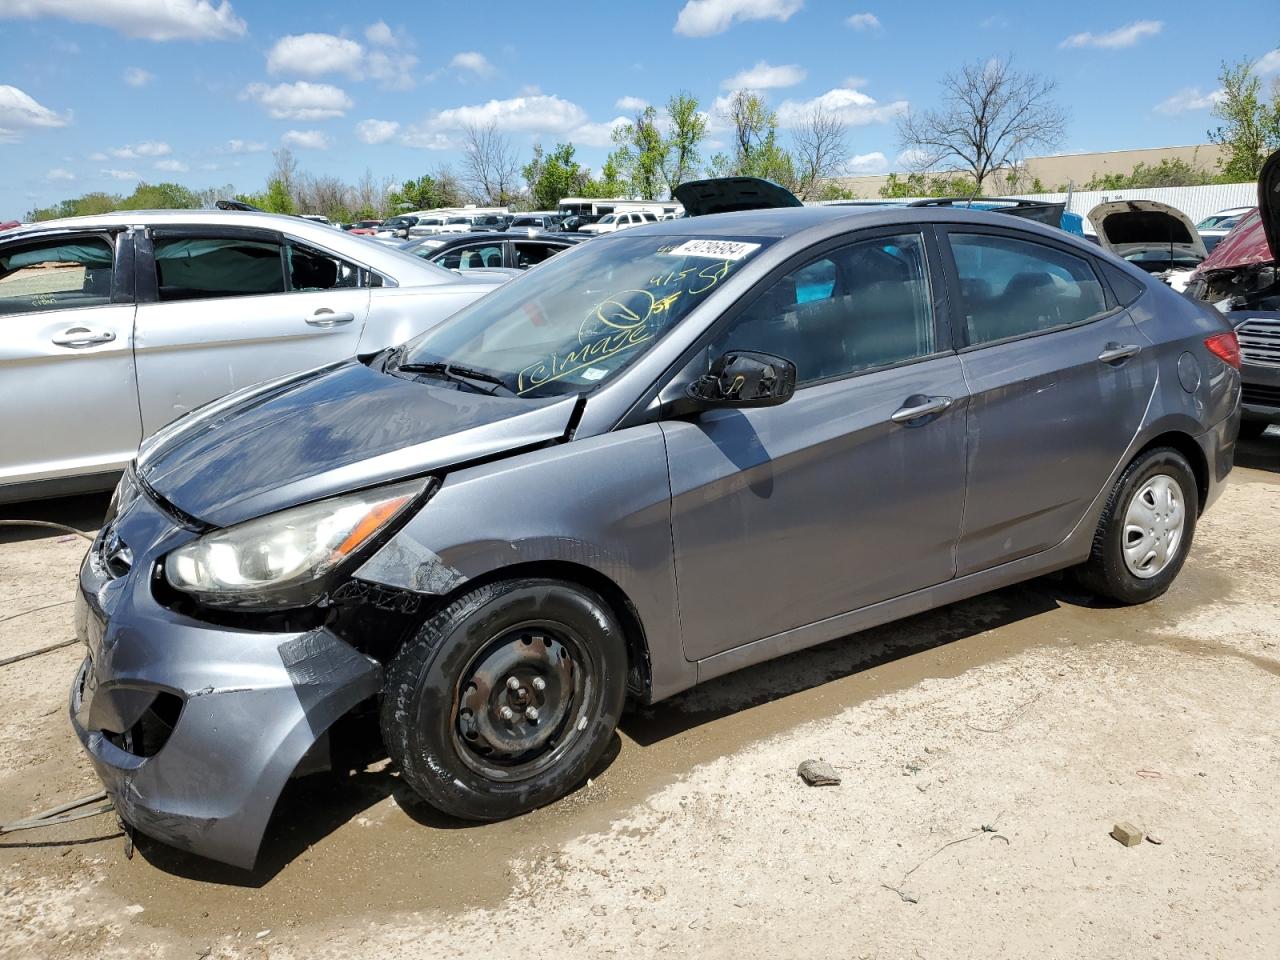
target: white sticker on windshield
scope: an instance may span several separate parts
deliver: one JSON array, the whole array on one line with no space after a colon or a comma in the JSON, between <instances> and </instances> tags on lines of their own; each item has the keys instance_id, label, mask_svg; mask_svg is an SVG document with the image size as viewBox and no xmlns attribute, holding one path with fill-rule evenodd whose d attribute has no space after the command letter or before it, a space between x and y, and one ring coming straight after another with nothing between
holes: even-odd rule
<instances>
[{"instance_id":1,"label":"white sticker on windshield","mask_svg":"<svg viewBox=\"0 0 1280 960\"><path fill-rule=\"evenodd\" d=\"M591 367L583 371L581 375L584 380L591 381L597 381L607 376L608 370L604 368L599 368Z\"/></svg>"},{"instance_id":2,"label":"white sticker on windshield","mask_svg":"<svg viewBox=\"0 0 1280 960\"><path fill-rule=\"evenodd\" d=\"M762 245L758 243L725 240L695 239L683 243L668 251L669 255L678 256L702 257L719 260L732 261L741 259L756 251Z\"/></svg>"}]
</instances>

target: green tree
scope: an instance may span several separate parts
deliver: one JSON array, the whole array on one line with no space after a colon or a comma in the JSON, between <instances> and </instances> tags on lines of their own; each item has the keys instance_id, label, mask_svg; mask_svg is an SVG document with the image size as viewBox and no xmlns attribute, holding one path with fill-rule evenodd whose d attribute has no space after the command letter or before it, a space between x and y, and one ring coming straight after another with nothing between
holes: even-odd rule
<instances>
[{"instance_id":1,"label":"green tree","mask_svg":"<svg viewBox=\"0 0 1280 960\"><path fill-rule=\"evenodd\" d=\"M759 95L751 91L739 90L731 95L725 116L733 129L733 152L729 155L721 153L712 158L710 172L712 176L752 176L771 180L792 189L796 186L795 168L792 158L779 141L777 116Z\"/></svg>"},{"instance_id":2,"label":"green tree","mask_svg":"<svg viewBox=\"0 0 1280 960\"><path fill-rule=\"evenodd\" d=\"M602 166L599 178L590 178L583 184L581 196L591 198L617 198L623 196L627 190L627 182L615 156L611 154Z\"/></svg>"},{"instance_id":3,"label":"green tree","mask_svg":"<svg viewBox=\"0 0 1280 960\"><path fill-rule=\"evenodd\" d=\"M1216 177L1207 170L1179 158L1163 158L1158 165L1138 163L1129 174L1112 173L1093 176L1081 189L1088 190L1115 190L1120 189L1202 185L1214 182Z\"/></svg>"},{"instance_id":4,"label":"green tree","mask_svg":"<svg viewBox=\"0 0 1280 960\"><path fill-rule=\"evenodd\" d=\"M1223 124L1208 133L1210 141L1222 147L1225 155L1219 162L1222 179L1226 182L1247 182L1256 180L1266 155L1280 147L1280 90L1274 89L1269 101L1261 92L1261 82L1247 58L1232 65L1223 61L1219 78L1223 94L1212 110L1214 114Z\"/></svg>"},{"instance_id":5,"label":"green tree","mask_svg":"<svg viewBox=\"0 0 1280 960\"><path fill-rule=\"evenodd\" d=\"M399 189L393 190L388 194L388 200L393 210L404 210L409 209L420 210L459 206L463 203L462 191L456 179L447 167L439 167L434 174L427 173L414 180L406 180Z\"/></svg>"},{"instance_id":6,"label":"green tree","mask_svg":"<svg viewBox=\"0 0 1280 960\"><path fill-rule=\"evenodd\" d=\"M133 193L118 204L117 209L130 210L159 209L197 209L200 205L200 200L194 192L180 184L172 183L149 184L140 182Z\"/></svg>"},{"instance_id":7,"label":"green tree","mask_svg":"<svg viewBox=\"0 0 1280 960\"><path fill-rule=\"evenodd\" d=\"M634 120L619 126L613 131L613 139L618 147L611 156L628 181L631 194L649 200L658 199L664 186L663 163L665 156L665 142L657 123L658 115L655 107L647 106L637 113Z\"/></svg>"},{"instance_id":8,"label":"green tree","mask_svg":"<svg viewBox=\"0 0 1280 960\"><path fill-rule=\"evenodd\" d=\"M700 146L707 133L707 117L699 109L699 101L685 90L669 98L666 107L668 133L662 143L661 169L669 197L674 194L674 190L686 181L692 178L701 164Z\"/></svg>"},{"instance_id":9,"label":"green tree","mask_svg":"<svg viewBox=\"0 0 1280 960\"><path fill-rule=\"evenodd\" d=\"M551 153L544 156L540 144L535 144L533 160L521 171L528 185L534 209L555 209L561 199L565 197L582 195L590 174L575 161L575 147L570 143L557 145Z\"/></svg>"},{"instance_id":10,"label":"green tree","mask_svg":"<svg viewBox=\"0 0 1280 960\"><path fill-rule=\"evenodd\" d=\"M878 192L882 198L895 199L938 197L973 197L980 196L981 192L973 178L960 174L929 175L924 173L916 172L902 178L891 172Z\"/></svg>"}]
</instances>

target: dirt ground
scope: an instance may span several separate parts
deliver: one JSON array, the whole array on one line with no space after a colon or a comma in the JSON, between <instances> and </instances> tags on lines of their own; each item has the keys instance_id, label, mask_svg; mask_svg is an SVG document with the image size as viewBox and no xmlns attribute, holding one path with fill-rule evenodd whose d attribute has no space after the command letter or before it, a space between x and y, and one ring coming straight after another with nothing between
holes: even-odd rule
<instances>
[{"instance_id":1,"label":"dirt ground","mask_svg":"<svg viewBox=\"0 0 1280 960\"><path fill-rule=\"evenodd\" d=\"M131 862L111 816L0 838L0 956L199 958L493 957L554 950L565 956L684 956L1273 958L1280 955L1280 730L1280 435L1242 446L1229 489L1201 524L1189 563L1167 597L1142 608L1099 607L1059 577L1034 581L747 670L625 718L611 760L590 783L560 803L508 823L478 826L448 820L424 809L382 764L345 775L295 781L276 814L258 871L242 873L141 841ZM72 646L0 669L0 823L25 816L97 786L65 720L66 689L82 654ZM85 542L44 531L0 528L0 658L71 637L70 591ZM53 519L93 530L106 498L91 497L0 509L0 516ZM794 771L807 758L826 758L844 778L837 787L806 788ZM1163 841L1126 848L1107 835L1117 821L1129 821Z\"/></svg>"}]
</instances>

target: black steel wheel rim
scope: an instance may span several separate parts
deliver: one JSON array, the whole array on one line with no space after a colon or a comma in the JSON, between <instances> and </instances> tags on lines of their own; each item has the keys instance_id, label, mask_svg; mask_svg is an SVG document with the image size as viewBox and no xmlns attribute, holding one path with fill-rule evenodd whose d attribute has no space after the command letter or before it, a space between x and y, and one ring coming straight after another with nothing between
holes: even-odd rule
<instances>
[{"instance_id":1,"label":"black steel wheel rim","mask_svg":"<svg viewBox=\"0 0 1280 960\"><path fill-rule=\"evenodd\" d=\"M525 780L550 768L558 762L588 724L587 708L598 686L595 663L584 640L562 622L530 621L508 628L484 645L464 667L455 693L450 726L457 754L470 769L493 781Z\"/></svg>"}]
</instances>

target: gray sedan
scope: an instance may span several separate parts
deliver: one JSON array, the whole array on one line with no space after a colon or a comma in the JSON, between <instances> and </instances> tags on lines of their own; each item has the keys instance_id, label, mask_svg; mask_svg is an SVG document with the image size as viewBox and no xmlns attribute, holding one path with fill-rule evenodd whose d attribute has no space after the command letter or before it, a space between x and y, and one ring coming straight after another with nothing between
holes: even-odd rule
<instances>
[{"instance_id":1,"label":"gray sedan","mask_svg":"<svg viewBox=\"0 0 1280 960\"><path fill-rule=\"evenodd\" d=\"M323 764L329 727L374 714L404 783L442 811L477 821L514 816L554 801L584 781L603 759L627 700L647 705L726 672L1051 571L1073 567L1083 585L1121 603L1144 603L1169 589L1231 467L1241 398L1236 337L1222 318L1097 247L1032 222L957 209L826 207L728 213L636 227L559 254L406 345L247 390L176 422L144 445L81 572L77 622L88 652L71 689L71 723L123 817L143 834L219 860L250 866L286 779Z\"/></svg>"},{"instance_id":2,"label":"gray sedan","mask_svg":"<svg viewBox=\"0 0 1280 960\"><path fill-rule=\"evenodd\" d=\"M301 218L250 212L248 211L134 211L42 223L4 233L0 243L0 402L0 502L111 487L143 438L190 409L246 385L405 341L507 280L506 276L479 273L466 279L389 247Z\"/></svg>"}]
</instances>

